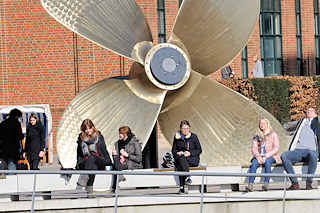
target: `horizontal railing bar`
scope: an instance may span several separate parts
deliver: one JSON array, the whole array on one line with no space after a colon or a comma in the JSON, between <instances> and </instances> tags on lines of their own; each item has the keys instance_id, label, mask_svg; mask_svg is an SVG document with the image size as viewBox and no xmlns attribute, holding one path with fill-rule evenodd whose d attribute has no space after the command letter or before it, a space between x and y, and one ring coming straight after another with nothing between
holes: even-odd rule
<instances>
[{"instance_id":1,"label":"horizontal railing bar","mask_svg":"<svg viewBox=\"0 0 320 213\"><path fill-rule=\"evenodd\" d=\"M97 170L99 171L93 170L55 170L57 171L51 170L0 170L0 175L1 173L8 174L60 174L64 175L77 174L85 174L108 175L151 175L180 176L218 176L241 177L248 177L252 176L261 177L305 177L320 178L320 174L297 174L275 173L243 173L221 172L176 172L178 171L170 172L164 172L142 171L129 171L125 170L121 171L105 171Z\"/></svg>"}]
</instances>

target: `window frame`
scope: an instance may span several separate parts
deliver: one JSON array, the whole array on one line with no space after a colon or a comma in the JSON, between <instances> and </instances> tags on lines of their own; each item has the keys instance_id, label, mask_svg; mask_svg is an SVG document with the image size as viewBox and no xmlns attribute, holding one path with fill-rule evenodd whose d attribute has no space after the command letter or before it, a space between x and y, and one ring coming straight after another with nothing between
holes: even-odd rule
<instances>
[{"instance_id":1,"label":"window frame","mask_svg":"<svg viewBox=\"0 0 320 213\"><path fill-rule=\"evenodd\" d=\"M166 26L165 9L165 0L157 0L157 4L158 20L158 35L159 43L166 43L167 39L166 30Z\"/></svg>"},{"instance_id":2,"label":"window frame","mask_svg":"<svg viewBox=\"0 0 320 213\"><path fill-rule=\"evenodd\" d=\"M265 75L265 76L282 75L283 65L282 67L283 61L283 53L282 49L283 49L282 35L281 4L281 0L261 0L260 21L260 28L261 56L261 60ZM267 16L272 17L271 26L271 33L265 33L265 20ZM272 43L272 50L268 53L272 53L272 56L266 57L266 50L268 46L265 44L269 41L273 42ZM273 67L272 68L273 73L266 69L266 62L271 62ZM267 8L267 9L263 7L266 2L269 2L272 8ZM280 41L280 45L276 44ZM276 24L278 20L279 24Z\"/></svg>"}]
</instances>

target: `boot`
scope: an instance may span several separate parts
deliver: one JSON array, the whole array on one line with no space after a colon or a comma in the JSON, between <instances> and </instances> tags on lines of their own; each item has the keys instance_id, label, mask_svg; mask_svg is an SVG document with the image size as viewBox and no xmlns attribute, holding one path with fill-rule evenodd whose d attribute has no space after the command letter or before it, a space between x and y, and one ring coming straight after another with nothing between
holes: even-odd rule
<instances>
[{"instance_id":1,"label":"boot","mask_svg":"<svg viewBox=\"0 0 320 213\"><path fill-rule=\"evenodd\" d=\"M306 182L306 190L310 190L314 189L312 186L312 182Z\"/></svg>"},{"instance_id":2,"label":"boot","mask_svg":"<svg viewBox=\"0 0 320 213\"><path fill-rule=\"evenodd\" d=\"M253 190L253 184L251 183L250 182L246 188L247 193L248 192L252 192Z\"/></svg>"},{"instance_id":3,"label":"boot","mask_svg":"<svg viewBox=\"0 0 320 213\"><path fill-rule=\"evenodd\" d=\"M292 182L292 185L286 190L299 190L300 188L298 182Z\"/></svg>"},{"instance_id":4,"label":"boot","mask_svg":"<svg viewBox=\"0 0 320 213\"><path fill-rule=\"evenodd\" d=\"M263 184L262 189L264 191L268 191L269 189L269 183L268 182L264 182L264 186Z\"/></svg>"}]
</instances>

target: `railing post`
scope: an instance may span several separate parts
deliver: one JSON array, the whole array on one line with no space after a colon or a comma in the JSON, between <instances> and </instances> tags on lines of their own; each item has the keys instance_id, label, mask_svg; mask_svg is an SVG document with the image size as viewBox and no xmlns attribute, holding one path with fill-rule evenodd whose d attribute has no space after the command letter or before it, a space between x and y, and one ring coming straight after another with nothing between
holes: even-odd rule
<instances>
[{"instance_id":1,"label":"railing post","mask_svg":"<svg viewBox=\"0 0 320 213\"><path fill-rule=\"evenodd\" d=\"M284 186L283 199L282 208L283 206L283 211L281 212L285 213L286 211L285 205L286 199L286 191L287 179L287 175L284 179Z\"/></svg>"},{"instance_id":2,"label":"railing post","mask_svg":"<svg viewBox=\"0 0 320 213\"><path fill-rule=\"evenodd\" d=\"M201 195L200 206L200 213L204 212L203 211L203 203L204 195L203 197L204 189L204 175L202 175L201 191Z\"/></svg>"},{"instance_id":3,"label":"railing post","mask_svg":"<svg viewBox=\"0 0 320 213\"><path fill-rule=\"evenodd\" d=\"M36 183L36 174L34 174L34 179L33 188L32 197L32 201L31 212L33 213L34 211L34 207L35 197Z\"/></svg>"},{"instance_id":4,"label":"railing post","mask_svg":"<svg viewBox=\"0 0 320 213\"><path fill-rule=\"evenodd\" d=\"M118 174L114 177L116 177L116 182L115 197L114 212L115 213L117 213L118 203L118 197L119 183L119 175Z\"/></svg>"}]
</instances>

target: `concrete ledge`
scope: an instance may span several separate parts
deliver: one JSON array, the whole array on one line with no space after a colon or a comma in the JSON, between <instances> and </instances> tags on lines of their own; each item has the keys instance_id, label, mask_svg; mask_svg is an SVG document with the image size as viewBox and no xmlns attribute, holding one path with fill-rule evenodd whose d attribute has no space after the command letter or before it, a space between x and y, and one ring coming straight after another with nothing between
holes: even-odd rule
<instances>
[{"instance_id":1,"label":"concrete ledge","mask_svg":"<svg viewBox=\"0 0 320 213\"><path fill-rule=\"evenodd\" d=\"M207 210L204 212L212 212L207 209L209 203L217 205L224 204L218 209L215 210L218 212L252 212L252 205L262 205L258 212L270 212L270 210L275 211L275 208L279 208L281 213L282 205L283 191L271 191L269 192L253 192L249 193L237 192L221 193L215 194L205 193L204 204ZM134 207L134 211L129 212L146 212L150 207L154 207L152 212L162 212L170 208L170 212L178 206L177 210L183 207L183 211L188 211L190 204L195 204L197 207L197 211L199 211L200 197L190 197L186 198L185 195L172 195L168 197L159 196L155 197L142 196L132 197L119 197L118 208L130 207ZM112 212L115 202L115 197L99 197L94 199L81 198L77 199L38 200L35 203L35 210L41 211L50 211L55 212L59 211L64 212L68 210L80 212L84 211L89 213L89 209L93 209L90 212L98 211L97 208L103 208L103 212ZM319 199L319 194L320 190L313 190L309 191L302 190L298 191L286 191L286 206L288 212L314 212L320 207L320 200L315 200L309 204L305 203L312 199ZM31 201L21 201L17 202L0 203L0 212L26 211L30 211L31 205ZM241 208L236 208L232 211L230 210L226 211L222 210L227 208L226 205L231 205L235 204L239 205L245 203ZM300 202L299 206L295 206L296 209L290 208L290 200L294 200L294 204ZM156 210L162 206L166 206L166 208L160 211ZM194 196L200 196L200 194L191 194ZM259 209L254 208L256 212ZM309 211L312 204L311 211ZM268 203L271 199L272 202Z\"/></svg>"}]
</instances>

